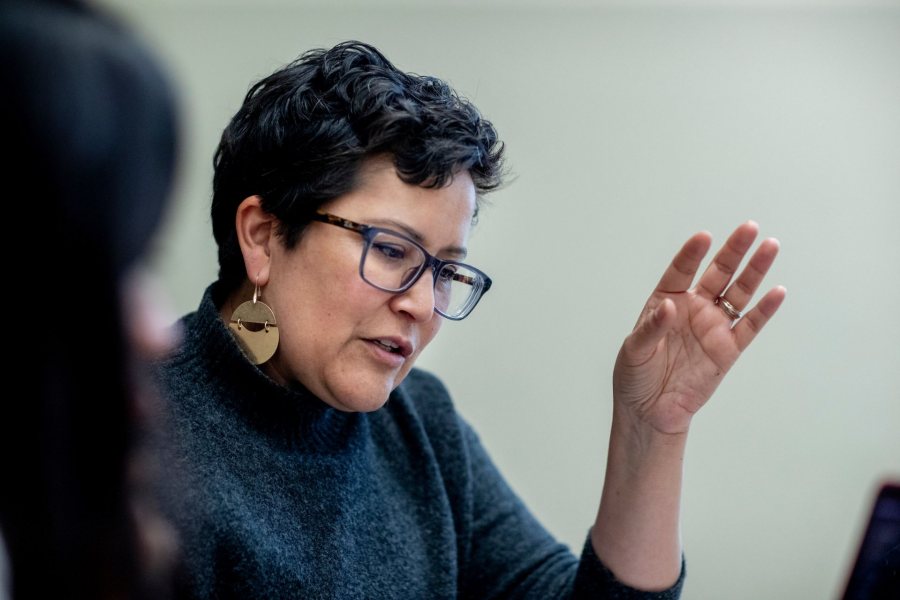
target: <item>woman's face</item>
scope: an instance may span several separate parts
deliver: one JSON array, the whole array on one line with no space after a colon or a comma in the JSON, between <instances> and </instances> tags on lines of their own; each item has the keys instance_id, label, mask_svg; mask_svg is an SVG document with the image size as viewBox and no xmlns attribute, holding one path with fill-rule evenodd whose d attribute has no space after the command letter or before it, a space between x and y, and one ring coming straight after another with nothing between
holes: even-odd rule
<instances>
[{"instance_id":1,"label":"woman's face","mask_svg":"<svg viewBox=\"0 0 900 600\"><path fill-rule=\"evenodd\" d=\"M359 276L359 264L364 242L360 233L314 221L306 228L294 249L287 251L279 241L272 245L268 283L262 291L262 300L274 309L280 333L279 349L265 367L274 379L285 385L298 381L327 404L346 411L370 411L382 407L391 391L401 383L419 355L437 333L444 319L434 312L433 279L429 270L405 293L393 294L372 287ZM464 259L477 195L469 173L460 171L449 186L434 190L404 183L397 175L391 161L378 159L365 164L357 189L322 206L320 210L360 223L391 229L419 241L430 253L440 258ZM386 348L384 343L399 347L399 351Z\"/></svg>"}]
</instances>

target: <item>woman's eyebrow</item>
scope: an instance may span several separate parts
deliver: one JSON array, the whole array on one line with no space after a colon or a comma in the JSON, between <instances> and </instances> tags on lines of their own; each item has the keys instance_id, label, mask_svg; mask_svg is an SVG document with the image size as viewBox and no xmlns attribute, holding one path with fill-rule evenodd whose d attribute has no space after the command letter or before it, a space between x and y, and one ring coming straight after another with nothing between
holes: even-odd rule
<instances>
[{"instance_id":1,"label":"woman's eyebrow","mask_svg":"<svg viewBox=\"0 0 900 600\"><path fill-rule=\"evenodd\" d=\"M398 230L406 235L421 245L425 246L425 238L417 231L404 223L390 219L376 219L368 221L375 225L387 227L391 229ZM450 255L458 259L466 258L467 252L467 248L455 246L451 246L441 249L440 253L446 255Z\"/></svg>"}]
</instances>

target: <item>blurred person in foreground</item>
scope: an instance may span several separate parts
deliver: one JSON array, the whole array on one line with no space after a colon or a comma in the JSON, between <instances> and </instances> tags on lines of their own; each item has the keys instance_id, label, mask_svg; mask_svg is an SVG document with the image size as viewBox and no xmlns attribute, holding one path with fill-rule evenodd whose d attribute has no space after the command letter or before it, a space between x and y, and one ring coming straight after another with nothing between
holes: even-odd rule
<instances>
[{"instance_id":1,"label":"blurred person in foreground","mask_svg":"<svg viewBox=\"0 0 900 600\"><path fill-rule=\"evenodd\" d=\"M214 162L212 225L219 252L219 279L207 288L197 311L183 318L184 344L159 370L170 400L169 465L166 511L178 531L185 557L180 586L192 598L676 598L684 577L679 525L682 465L690 421L781 304L785 288L773 287L753 307L749 303L775 258L779 242L764 239L738 273L759 232L750 220L735 229L699 279L696 274L712 243L708 232L692 235L664 271L619 354L613 378L613 420L602 500L579 557L553 538L512 491L437 377L413 367L418 356L440 330L469 315L493 284L469 249L469 237L482 197L503 182L503 147L492 124L440 79L402 72L370 44L348 42L310 52L253 85L221 138ZM521 260L537 249L514 248ZM597 267L585 260L585 272L593 275Z\"/></svg>"},{"instance_id":2,"label":"blurred person in foreground","mask_svg":"<svg viewBox=\"0 0 900 600\"><path fill-rule=\"evenodd\" d=\"M1 168L8 214L5 246L16 332L12 373L19 393L7 393L2 406L2 485L0 493L0 533L8 562L4 593L14 598L165 598L174 539L152 501L155 463L143 440L154 424L152 392L143 363L171 345L172 338L146 309L154 305L141 288L140 263L164 211L174 172L177 129L174 98L169 83L152 56L125 26L97 9L81 2L4 0L0 5L0 113L6 153Z\"/></svg>"}]
</instances>

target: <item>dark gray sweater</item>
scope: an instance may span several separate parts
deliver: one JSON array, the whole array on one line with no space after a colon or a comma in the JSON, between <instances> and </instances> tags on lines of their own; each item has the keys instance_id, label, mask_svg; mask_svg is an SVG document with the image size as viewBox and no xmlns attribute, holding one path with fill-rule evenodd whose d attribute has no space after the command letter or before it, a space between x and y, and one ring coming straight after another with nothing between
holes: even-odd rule
<instances>
[{"instance_id":1,"label":"dark gray sweater","mask_svg":"<svg viewBox=\"0 0 900 600\"><path fill-rule=\"evenodd\" d=\"M678 598L682 580L666 593L639 593L617 583L586 542L580 560L548 534L506 484L472 430L456 412L444 387L434 376L414 369L381 410L370 413L347 413L332 409L304 390L281 387L246 360L217 313L213 286L207 291L198 310L184 318L185 345L159 371L170 398L164 502L167 513L179 532L183 556L181 582L189 598L405 598Z\"/></svg>"}]
</instances>

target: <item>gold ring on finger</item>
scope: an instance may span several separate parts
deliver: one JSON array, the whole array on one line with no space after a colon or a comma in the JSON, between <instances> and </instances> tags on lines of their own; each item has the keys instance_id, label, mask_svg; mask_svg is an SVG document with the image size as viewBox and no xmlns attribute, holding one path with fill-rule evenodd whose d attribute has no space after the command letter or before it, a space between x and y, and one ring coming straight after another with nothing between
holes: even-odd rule
<instances>
[{"instance_id":1,"label":"gold ring on finger","mask_svg":"<svg viewBox=\"0 0 900 600\"><path fill-rule=\"evenodd\" d=\"M720 295L715 299L714 304L718 305L723 311L730 319L735 320L742 318L742 313L733 306L724 296Z\"/></svg>"}]
</instances>

